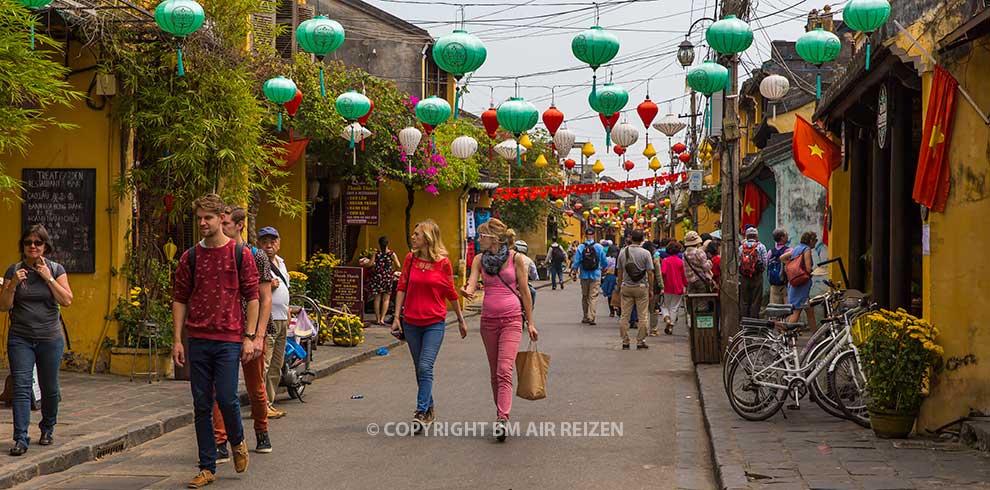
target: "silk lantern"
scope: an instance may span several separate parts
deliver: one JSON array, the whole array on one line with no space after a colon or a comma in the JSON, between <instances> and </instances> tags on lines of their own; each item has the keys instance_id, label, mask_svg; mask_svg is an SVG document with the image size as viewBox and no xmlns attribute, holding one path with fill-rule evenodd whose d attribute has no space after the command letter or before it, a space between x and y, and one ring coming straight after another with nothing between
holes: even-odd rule
<instances>
[{"instance_id":1,"label":"silk lantern","mask_svg":"<svg viewBox=\"0 0 990 490\"><path fill-rule=\"evenodd\" d=\"M629 96L627 91L622 87L613 83L606 83L597 93L593 91L589 96L589 103L591 107L602 116L607 119L609 124L606 127L606 145L611 147L611 129L614 128L618 119L618 115L627 105Z\"/></svg>"},{"instance_id":2,"label":"silk lantern","mask_svg":"<svg viewBox=\"0 0 990 490\"><path fill-rule=\"evenodd\" d=\"M38 10L49 5L54 0L16 0L23 6L31 10ZM30 29L30 46L33 51L35 48L35 34L34 19L32 18Z\"/></svg>"},{"instance_id":3,"label":"silk lantern","mask_svg":"<svg viewBox=\"0 0 990 490\"><path fill-rule=\"evenodd\" d=\"M806 32L798 38L795 48L799 56L805 61L818 67L818 73L816 79L816 95L817 99L821 99L821 66L825 63L832 61L837 56L841 49L841 42L836 35L819 27L811 31Z\"/></svg>"},{"instance_id":4,"label":"silk lantern","mask_svg":"<svg viewBox=\"0 0 990 490\"><path fill-rule=\"evenodd\" d=\"M680 154L684 153L687 149L686 145L680 142L679 142L675 144L671 147L671 148L675 154Z\"/></svg>"},{"instance_id":5,"label":"silk lantern","mask_svg":"<svg viewBox=\"0 0 990 490\"><path fill-rule=\"evenodd\" d=\"M350 139L356 142L360 142L372 135L372 132L357 122L353 122L344 128L341 133L341 137L345 139Z\"/></svg>"},{"instance_id":6,"label":"silk lantern","mask_svg":"<svg viewBox=\"0 0 990 490\"><path fill-rule=\"evenodd\" d=\"M564 167L568 170L572 170L576 165L576 161L572 159L568 159L564 160Z\"/></svg>"},{"instance_id":7,"label":"silk lantern","mask_svg":"<svg viewBox=\"0 0 990 490\"><path fill-rule=\"evenodd\" d=\"M678 155L678 159L685 164L691 161L691 157L692 158L690 153L685 152Z\"/></svg>"},{"instance_id":8,"label":"silk lantern","mask_svg":"<svg viewBox=\"0 0 990 490\"><path fill-rule=\"evenodd\" d=\"M623 168L627 171L627 173L632 170L635 166L634 162L630 160L626 160L623 164Z\"/></svg>"},{"instance_id":9,"label":"silk lantern","mask_svg":"<svg viewBox=\"0 0 990 490\"><path fill-rule=\"evenodd\" d=\"M789 79L780 75L774 74L766 77L761 81L759 89L762 96L773 104L773 118L776 119L776 102L786 96L790 89Z\"/></svg>"},{"instance_id":10,"label":"silk lantern","mask_svg":"<svg viewBox=\"0 0 990 490\"><path fill-rule=\"evenodd\" d=\"M628 148L638 141L639 133L637 128L628 122L622 122L612 129L611 135L614 142L618 145Z\"/></svg>"},{"instance_id":11,"label":"silk lantern","mask_svg":"<svg viewBox=\"0 0 990 490\"><path fill-rule=\"evenodd\" d=\"M733 15L727 15L722 19L712 24L706 31L706 39L709 45L717 52L724 55L732 55L743 52L750 47L753 41L753 32L747 23Z\"/></svg>"},{"instance_id":12,"label":"silk lantern","mask_svg":"<svg viewBox=\"0 0 990 490\"><path fill-rule=\"evenodd\" d=\"M580 202L575 202L572 207L575 211L580 212L583 208L583 204Z\"/></svg>"},{"instance_id":13,"label":"silk lantern","mask_svg":"<svg viewBox=\"0 0 990 490\"><path fill-rule=\"evenodd\" d=\"M687 84L694 90L707 96L711 96L714 93L722 90L726 87L729 77L728 69L712 60L708 60L700 65L690 70L687 76Z\"/></svg>"},{"instance_id":14,"label":"silk lantern","mask_svg":"<svg viewBox=\"0 0 990 490\"><path fill-rule=\"evenodd\" d=\"M527 133L523 133L519 138L519 144L528 150L532 148L533 144Z\"/></svg>"},{"instance_id":15,"label":"silk lantern","mask_svg":"<svg viewBox=\"0 0 990 490\"><path fill-rule=\"evenodd\" d=\"M551 137L555 136L564 119L564 114L558 109L552 105L542 114L542 119Z\"/></svg>"},{"instance_id":16,"label":"silk lantern","mask_svg":"<svg viewBox=\"0 0 990 490\"><path fill-rule=\"evenodd\" d=\"M441 69L453 75L457 83L455 87L454 120L458 118L458 111L461 88L459 82L466 73L472 72L482 66L487 57L487 50L483 43L476 37L463 30L455 30L450 34L442 36L433 44L432 53L434 60Z\"/></svg>"},{"instance_id":17,"label":"silk lantern","mask_svg":"<svg viewBox=\"0 0 990 490\"><path fill-rule=\"evenodd\" d=\"M368 112L361 117L356 120L364 126L367 125L367 122L371 115L374 110L374 102L369 99L369 107Z\"/></svg>"},{"instance_id":18,"label":"silk lantern","mask_svg":"<svg viewBox=\"0 0 990 490\"><path fill-rule=\"evenodd\" d=\"M659 107L647 95L647 98L637 106L637 113L643 123L645 128L648 129L658 113Z\"/></svg>"},{"instance_id":19,"label":"silk lantern","mask_svg":"<svg viewBox=\"0 0 990 490\"><path fill-rule=\"evenodd\" d=\"M619 51L620 44L618 39L615 35L596 25L580 33L573 38L571 44L572 53L576 58L590 66L593 71L593 84L592 95L597 91L597 68L612 60Z\"/></svg>"},{"instance_id":20,"label":"silk lantern","mask_svg":"<svg viewBox=\"0 0 990 490\"><path fill-rule=\"evenodd\" d=\"M559 209L562 209L564 205L564 203L563 199L558 199L554 201L554 205Z\"/></svg>"},{"instance_id":21,"label":"silk lantern","mask_svg":"<svg viewBox=\"0 0 990 490\"><path fill-rule=\"evenodd\" d=\"M282 76L277 76L266 81L263 86L263 92L267 99L279 105L289 102L294 98L298 89L293 81ZM280 108L278 112L277 131L282 132L282 113ZM168 0L171 1L186 1L184 0Z\"/></svg>"},{"instance_id":22,"label":"silk lantern","mask_svg":"<svg viewBox=\"0 0 990 490\"><path fill-rule=\"evenodd\" d=\"M621 156L626 152L626 148L620 145L615 145L613 149L613 151L617 154L615 155Z\"/></svg>"},{"instance_id":23,"label":"silk lantern","mask_svg":"<svg viewBox=\"0 0 990 490\"><path fill-rule=\"evenodd\" d=\"M548 162L546 158L543 154L540 154L535 161L534 164L537 168L543 168L547 166Z\"/></svg>"},{"instance_id":24,"label":"silk lantern","mask_svg":"<svg viewBox=\"0 0 990 490\"><path fill-rule=\"evenodd\" d=\"M870 35L877 29L885 23L890 14L891 8L889 0L849 0L843 7L842 13L844 23L852 29L866 34L865 70L870 71L871 46Z\"/></svg>"},{"instance_id":25,"label":"silk lantern","mask_svg":"<svg viewBox=\"0 0 990 490\"><path fill-rule=\"evenodd\" d=\"M197 31L203 24L205 20L205 14L201 5L193 0L167 0L158 4L155 10L154 17L158 27L181 40L177 49L177 76L181 77L185 74L181 43L188 35Z\"/></svg>"},{"instance_id":26,"label":"silk lantern","mask_svg":"<svg viewBox=\"0 0 990 490\"><path fill-rule=\"evenodd\" d=\"M507 160L517 159L522 155L523 155L528 151L523 147L521 147L514 139L507 139L495 146L494 151Z\"/></svg>"},{"instance_id":27,"label":"silk lantern","mask_svg":"<svg viewBox=\"0 0 990 490\"><path fill-rule=\"evenodd\" d=\"M366 96L354 90L349 91L341 94L335 99L335 108L339 115L347 121L352 122L356 121L371 110L371 102ZM353 149L355 141L353 138L348 146Z\"/></svg>"},{"instance_id":28,"label":"silk lantern","mask_svg":"<svg viewBox=\"0 0 990 490\"><path fill-rule=\"evenodd\" d=\"M400 131L398 136L402 150L407 156L411 156L416 152L417 148L421 141L422 137L422 132L418 129L414 127L406 127Z\"/></svg>"},{"instance_id":29,"label":"silk lantern","mask_svg":"<svg viewBox=\"0 0 990 490\"><path fill-rule=\"evenodd\" d=\"M649 163L649 168L656 173L662 166L659 160L655 157L652 157Z\"/></svg>"},{"instance_id":30,"label":"silk lantern","mask_svg":"<svg viewBox=\"0 0 990 490\"><path fill-rule=\"evenodd\" d=\"M294 97L290 101L285 103L284 106L289 116L292 117L296 114L300 106L303 99L303 93L297 89Z\"/></svg>"},{"instance_id":31,"label":"silk lantern","mask_svg":"<svg viewBox=\"0 0 990 490\"><path fill-rule=\"evenodd\" d=\"M296 32L296 40L303 51L314 55L320 61L319 77L321 97L326 97L326 92L324 80L324 58L338 49L345 42L345 32L341 24L324 16L320 15L299 23Z\"/></svg>"},{"instance_id":32,"label":"silk lantern","mask_svg":"<svg viewBox=\"0 0 990 490\"><path fill-rule=\"evenodd\" d=\"M646 158L651 159L655 157L657 153L652 143L647 143L646 147L644 149L643 154Z\"/></svg>"},{"instance_id":33,"label":"silk lantern","mask_svg":"<svg viewBox=\"0 0 990 490\"><path fill-rule=\"evenodd\" d=\"M673 114L667 114L659 121L654 123L653 127L665 135L671 138L688 126Z\"/></svg>"},{"instance_id":34,"label":"silk lantern","mask_svg":"<svg viewBox=\"0 0 990 490\"><path fill-rule=\"evenodd\" d=\"M476 153L478 146L478 142L472 137L464 135L454 139L451 144L451 154L456 158L464 160L472 157Z\"/></svg>"},{"instance_id":35,"label":"silk lantern","mask_svg":"<svg viewBox=\"0 0 990 490\"><path fill-rule=\"evenodd\" d=\"M595 163L592 168L596 175L598 175L605 170L605 168L600 159L595 161Z\"/></svg>"},{"instance_id":36,"label":"silk lantern","mask_svg":"<svg viewBox=\"0 0 990 490\"><path fill-rule=\"evenodd\" d=\"M418 121L424 125L424 127L431 138L430 152L431 156L435 150L435 137L432 130L437 126L445 122L450 118L451 112L451 107L447 101L436 96L431 96L419 101L415 107L415 114Z\"/></svg>"},{"instance_id":37,"label":"silk lantern","mask_svg":"<svg viewBox=\"0 0 990 490\"><path fill-rule=\"evenodd\" d=\"M586 157L591 157L597 152L591 142L586 142L582 147L582 155Z\"/></svg>"},{"instance_id":38,"label":"silk lantern","mask_svg":"<svg viewBox=\"0 0 990 490\"><path fill-rule=\"evenodd\" d=\"M553 143L559 156L564 157L571 151L576 140L576 134L565 128L557 130L553 137Z\"/></svg>"},{"instance_id":39,"label":"silk lantern","mask_svg":"<svg viewBox=\"0 0 990 490\"><path fill-rule=\"evenodd\" d=\"M535 127L539 117L539 113L533 104L529 103L520 97L513 97L499 106L497 110L497 118L500 125L518 138L527 131ZM521 167L521 153L517 142L517 153L516 158L517 166Z\"/></svg>"}]
</instances>

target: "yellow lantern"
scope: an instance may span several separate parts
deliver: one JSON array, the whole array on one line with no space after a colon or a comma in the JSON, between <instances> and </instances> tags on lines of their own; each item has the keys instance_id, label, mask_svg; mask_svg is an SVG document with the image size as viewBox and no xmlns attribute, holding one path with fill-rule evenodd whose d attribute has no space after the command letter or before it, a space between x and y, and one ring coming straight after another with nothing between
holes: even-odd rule
<instances>
[{"instance_id":1,"label":"yellow lantern","mask_svg":"<svg viewBox=\"0 0 990 490\"><path fill-rule=\"evenodd\" d=\"M520 138L518 142L520 146L524 147L528 150L532 148L533 145L528 135L528 133L523 133Z\"/></svg>"},{"instance_id":2,"label":"yellow lantern","mask_svg":"<svg viewBox=\"0 0 990 490\"><path fill-rule=\"evenodd\" d=\"M537 168L543 168L547 166L548 162L544 155L541 153L535 161L534 164Z\"/></svg>"},{"instance_id":3,"label":"yellow lantern","mask_svg":"<svg viewBox=\"0 0 990 490\"><path fill-rule=\"evenodd\" d=\"M665 198L663 202L664 204L664 206L670 206L671 202L672 201L668 198Z\"/></svg>"},{"instance_id":4,"label":"yellow lantern","mask_svg":"<svg viewBox=\"0 0 990 490\"><path fill-rule=\"evenodd\" d=\"M597 216L600 211L600 208L596 206L592 208L591 213Z\"/></svg>"},{"instance_id":5,"label":"yellow lantern","mask_svg":"<svg viewBox=\"0 0 990 490\"><path fill-rule=\"evenodd\" d=\"M589 157L595 154L595 149L591 142L586 142L583 146L581 152L582 150L582 154L586 157Z\"/></svg>"},{"instance_id":6,"label":"yellow lantern","mask_svg":"<svg viewBox=\"0 0 990 490\"><path fill-rule=\"evenodd\" d=\"M631 213L635 213L638 208L634 205L630 205L628 208L629 212Z\"/></svg>"},{"instance_id":7,"label":"yellow lantern","mask_svg":"<svg viewBox=\"0 0 990 490\"><path fill-rule=\"evenodd\" d=\"M657 153L652 143L648 143L645 148L643 152L643 154L646 158L651 159L655 157Z\"/></svg>"},{"instance_id":8,"label":"yellow lantern","mask_svg":"<svg viewBox=\"0 0 990 490\"><path fill-rule=\"evenodd\" d=\"M585 219L589 218L590 214L588 211L584 211L582 214L582 215Z\"/></svg>"},{"instance_id":9,"label":"yellow lantern","mask_svg":"<svg viewBox=\"0 0 990 490\"><path fill-rule=\"evenodd\" d=\"M661 162L655 157L654 157L650 160L649 165L649 169L655 172L659 170L662 166Z\"/></svg>"},{"instance_id":10,"label":"yellow lantern","mask_svg":"<svg viewBox=\"0 0 990 490\"><path fill-rule=\"evenodd\" d=\"M600 159L596 161L594 165L593 164L592 170L597 174L595 175L599 174L605 170L605 168Z\"/></svg>"},{"instance_id":11,"label":"yellow lantern","mask_svg":"<svg viewBox=\"0 0 990 490\"><path fill-rule=\"evenodd\" d=\"M562 199L558 199L554 202L555 206L559 209L562 209L564 206L564 202Z\"/></svg>"}]
</instances>

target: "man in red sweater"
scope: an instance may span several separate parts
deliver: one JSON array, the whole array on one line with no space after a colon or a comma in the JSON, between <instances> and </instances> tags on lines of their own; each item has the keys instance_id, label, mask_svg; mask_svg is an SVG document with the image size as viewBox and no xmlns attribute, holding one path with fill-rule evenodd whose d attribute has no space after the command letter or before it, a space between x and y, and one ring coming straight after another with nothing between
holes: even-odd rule
<instances>
[{"instance_id":1,"label":"man in red sweater","mask_svg":"<svg viewBox=\"0 0 990 490\"><path fill-rule=\"evenodd\" d=\"M238 253L236 242L224 235L221 229L225 206L219 196L212 194L196 199L193 206L202 240L181 256L175 275L172 306L174 333L172 358L179 367L190 364L190 385L193 399L200 472L188 483L188 488L201 488L215 481L217 450L213 435L212 409L215 400L220 408L232 447L235 471L242 472L248 468L248 451L244 436L237 393L239 363L254 358L259 309L258 294L259 274L250 250L244 247ZM187 356L182 343L183 328L187 332L189 351ZM247 301L246 313L241 310L241 298Z\"/></svg>"}]
</instances>

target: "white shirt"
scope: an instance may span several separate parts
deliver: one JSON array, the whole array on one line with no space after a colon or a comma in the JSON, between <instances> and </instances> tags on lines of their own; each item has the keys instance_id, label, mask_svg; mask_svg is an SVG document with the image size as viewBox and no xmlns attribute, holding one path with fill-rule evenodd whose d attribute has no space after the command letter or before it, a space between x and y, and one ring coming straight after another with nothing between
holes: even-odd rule
<instances>
[{"instance_id":1,"label":"white shirt","mask_svg":"<svg viewBox=\"0 0 990 490\"><path fill-rule=\"evenodd\" d=\"M272 295L272 311L271 316L273 320L288 320L288 315L290 298L289 289L289 276L284 261L281 257L276 255L272 262L273 266L281 273L282 277L278 277L273 271L273 276L279 280L279 284L278 288L273 290Z\"/></svg>"}]
</instances>

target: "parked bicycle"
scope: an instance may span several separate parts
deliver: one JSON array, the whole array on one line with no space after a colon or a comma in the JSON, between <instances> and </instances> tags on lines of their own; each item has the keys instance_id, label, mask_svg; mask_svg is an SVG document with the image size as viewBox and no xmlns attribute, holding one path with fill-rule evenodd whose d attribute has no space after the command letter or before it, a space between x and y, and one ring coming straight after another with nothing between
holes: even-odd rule
<instances>
[{"instance_id":1,"label":"parked bicycle","mask_svg":"<svg viewBox=\"0 0 990 490\"><path fill-rule=\"evenodd\" d=\"M304 295L295 295L290 298L290 311L301 311L308 321L308 325L300 325L299 320L291 321L287 334L284 359L279 386L285 386L290 397L304 403L304 394L306 389L317 376L310 368L319 332L319 325L323 324L322 317L323 313L318 302Z\"/></svg>"}]
</instances>

